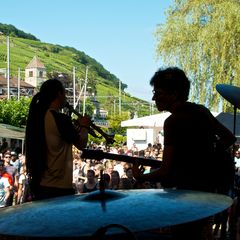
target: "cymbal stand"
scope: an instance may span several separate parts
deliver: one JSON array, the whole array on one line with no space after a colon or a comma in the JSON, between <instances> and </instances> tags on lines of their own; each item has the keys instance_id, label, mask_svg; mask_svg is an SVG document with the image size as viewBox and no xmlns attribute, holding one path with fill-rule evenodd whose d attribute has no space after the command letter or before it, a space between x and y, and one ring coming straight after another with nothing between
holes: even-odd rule
<instances>
[{"instance_id":1,"label":"cymbal stand","mask_svg":"<svg viewBox=\"0 0 240 240\"><path fill-rule=\"evenodd\" d=\"M105 182L104 178L103 169L102 170L101 168L100 173L99 187L101 202L102 208L105 212L106 210L106 203L105 199L106 201L104 194L105 196Z\"/></svg>"},{"instance_id":2,"label":"cymbal stand","mask_svg":"<svg viewBox=\"0 0 240 240\"><path fill-rule=\"evenodd\" d=\"M237 112L237 108L234 104L234 113L233 126L233 133L236 137L236 118Z\"/></svg>"},{"instance_id":3,"label":"cymbal stand","mask_svg":"<svg viewBox=\"0 0 240 240\"><path fill-rule=\"evenodd\" d=\"M239 190L235 190L238 189L238 186L236 186L236 181L234 177L234 180L232 190L232 197L233 199L236 198L236 209L234 214L237 215L232 218L234 219L229 220L229 229L230 239L235 239L235 238L237 234L237 226L236 226L240 215L239 213L240 205L240 201ZM236 125L237 111L237 107L234 103L233 108L234 112L233 121L233 133L235 137L236 135ZM232 149L232 156L234 165L235 167L235 160L234 162L236 147L235 143Z\"/></svg>"}]
</instances>

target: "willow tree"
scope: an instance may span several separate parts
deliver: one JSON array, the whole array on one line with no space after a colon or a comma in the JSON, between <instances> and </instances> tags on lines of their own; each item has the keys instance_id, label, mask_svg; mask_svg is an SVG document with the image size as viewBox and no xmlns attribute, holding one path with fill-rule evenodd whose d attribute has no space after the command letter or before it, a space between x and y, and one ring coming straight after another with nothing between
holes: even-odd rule
<instances>
[{"instance_id":1,"label":"willow tree","mask_svg":"<svg viewBox=\"0 0 240 240\"><path fill-rule=\"evenodd\" d=\"M156 48L157 58L162 60L164 64L178 66L185 70L191 81L191 100L207 105L213 110L217 110L221 97L215 88L217 83L223 83L237 86L240 85L240 4L239 0L175 0L166 13L166 24L158 25L155 34L157 42ZM226 106L226 101L223 102Z\"/></svg>"}]
</instances>

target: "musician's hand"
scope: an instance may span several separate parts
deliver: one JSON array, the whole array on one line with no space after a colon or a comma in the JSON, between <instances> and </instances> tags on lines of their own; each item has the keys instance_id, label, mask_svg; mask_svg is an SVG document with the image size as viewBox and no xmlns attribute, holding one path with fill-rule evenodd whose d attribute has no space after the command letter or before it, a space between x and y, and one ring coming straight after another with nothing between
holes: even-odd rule
<instances>
[{"instance_id":1,"label":"musician's hand","mask_svg":"<svg viewBox=\"0 0 240 240\"><path fill-rule=\"evenodd\" d=\"M84 116L80 118L79 117L78 122L79 126L82 127L89 128L91 123L92 122L90 117L86 116Z\"/></svg>"},{"instance_id":2,"label":"musician's hand","mask_svg":"<svg viewBox=\"0 0 240 240\"><path fill-rule=\"evenodd\" d=\"M138 164L139 163L134 163L132 169L133 170L133 174L134 178L138 179L142 177L141 176L143 175L144 170L143 166Z\"/></svg>"}]
</instances>

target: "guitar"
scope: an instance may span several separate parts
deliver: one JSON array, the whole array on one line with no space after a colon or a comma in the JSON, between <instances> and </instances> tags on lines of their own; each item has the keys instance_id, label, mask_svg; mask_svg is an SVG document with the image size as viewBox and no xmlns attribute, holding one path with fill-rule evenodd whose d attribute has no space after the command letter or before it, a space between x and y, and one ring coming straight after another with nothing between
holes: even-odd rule
<instances>
[{"instance_id":1,"label":"guitar","mask_svg":"<svg viewBox=\"0 0 240 240\"><path fill-rule=\"evenodd\" d=\"M121 161L131 163L136 163L140 165L146 166L159 167L161 166L161 161L153 159L147 158L138 157L134 157L126 155L123 155L105 152L101 150L97 150L83 149L82 151L81 158L85 158L98 160L107 159Z\"/></svg>"}]
</instances>

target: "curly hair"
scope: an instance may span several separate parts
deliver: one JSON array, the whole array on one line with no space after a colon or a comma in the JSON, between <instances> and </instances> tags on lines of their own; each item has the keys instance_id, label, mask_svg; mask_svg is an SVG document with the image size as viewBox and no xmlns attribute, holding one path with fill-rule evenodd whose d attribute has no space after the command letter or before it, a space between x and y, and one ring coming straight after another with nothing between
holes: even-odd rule
<instances>
[{"instance_id":1,"label":"curly hair","mask_svg":"<svg viewBox=\"0 0 240 240\"><path fill-rule=\"evenodd\" d=\"M187 101L188 99L189 92L190 88L190 82L186 75L185 75L184 71L176 67L169 67L164 69L160 68L154 75L151 79L150 81L150 85L154 87L156 89L164 89L170 92L177 92L180 100Z\"/></svg>"}]
</instances>

